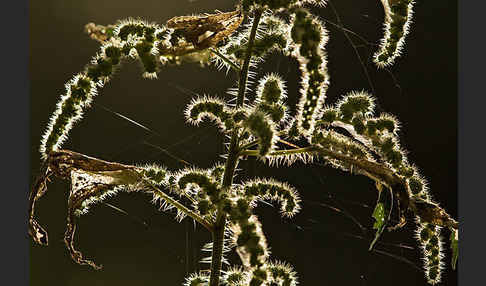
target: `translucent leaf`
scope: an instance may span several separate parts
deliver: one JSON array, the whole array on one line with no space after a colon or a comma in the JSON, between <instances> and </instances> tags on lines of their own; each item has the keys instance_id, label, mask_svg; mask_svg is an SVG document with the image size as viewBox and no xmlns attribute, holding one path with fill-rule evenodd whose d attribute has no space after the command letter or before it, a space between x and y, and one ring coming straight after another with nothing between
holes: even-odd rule
<instances>
[{"instance_id":1,"label":"translucent leaf","mask_svg":"<svg viewBox=\"0 0 486 286\"><path fill-rule=\"evenodd\" d=\"M375 237L370 245L369 250L371 251L375 243L376 243L383 232L390 218L393 205L393 198L392 191L386 192L382 192L382 184L377 184L377 188L379 192L377 203L372 215L375 220L373 227L376 231Z\"/></svg>"},{"instance_id":2,"label":"translucent leaf","mask_svg":"<svg viewBox=\"0 0 486 286\"><path fill-rule=\"evenodd\" d=\"M385 226L385 209L383 203L378 203L376 206L372 215L375 220L375 222L373 226L373 228L377 230L373 241L370 246L369 250L371 250L383 231L383 230Z\"/></svg>"}]
</instances>

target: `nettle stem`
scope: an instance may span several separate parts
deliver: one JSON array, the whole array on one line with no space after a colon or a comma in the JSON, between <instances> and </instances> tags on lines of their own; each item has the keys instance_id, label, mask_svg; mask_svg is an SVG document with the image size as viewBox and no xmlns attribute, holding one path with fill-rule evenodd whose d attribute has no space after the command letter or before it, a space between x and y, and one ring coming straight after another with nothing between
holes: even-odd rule
<instances>
[{"instance_id":1,"label":"nettle stem","mask_svg":"<svg viewBox=\"0 0 486 286\"><path fill-rule=\"evenodd\" d=\"M212 236L213 240L213 244L211 266L211 271L210 275L209 286L219 286L222 264L222 258L224 242L224 235L226 223L226 216L220 208L217 214L217 218L213 228ZM240 70L239 81L238 86L239 86L237 98L237 107L242 106L244 101L249 70L254 42L257 30L263 11L261 10L256 10L248 41L248 48L247 48L243 64ZM225 164L225 171L222 185L224 189L231 188L235 171L239 158L239 133L236 128L232 133L227 160Z\"/></svg>"},{"instance_id":2,"label":"nettle stem","mask_svg":"<svg viewBox=\"0 0 486 286\"><path fill-rule=\"evenodd\" d=\"M237 106L242 106L244 101L245 95L247 82L249 69L252 53L253 48L257 30L258 28L259 22L263 13L263 10L256 10L255 14L252 27L250 33L248 42L248 46L240 73L239 83L239 87L237 99Z\"/></svg>"},{"instance_id":3,"label":"nettle stem","mask_svg":"<svg viewBox=\"0 0 486 286\"><path fill-rule=\"evenodd\" d=\"M448 227L452 230L458 230L458 222L455 220L440 207L436 204L428 203L418 200L414 198L410 199L406 189L405 181L398 176L394 171L390 169L387 165L372 161L354 158L331 149L321 147L321 146L312 145L306 147L293 149L279 150L269 153L268 156L294 155L299 154L317 154L349 164L357 168L356 174L361 174L366 176L378 183L386 185L395 193L405 209L409 209L424 222L444 227ZM239 155L246 156L259 156L259 150L242 150Z\"/></svg>"}]
</instances>

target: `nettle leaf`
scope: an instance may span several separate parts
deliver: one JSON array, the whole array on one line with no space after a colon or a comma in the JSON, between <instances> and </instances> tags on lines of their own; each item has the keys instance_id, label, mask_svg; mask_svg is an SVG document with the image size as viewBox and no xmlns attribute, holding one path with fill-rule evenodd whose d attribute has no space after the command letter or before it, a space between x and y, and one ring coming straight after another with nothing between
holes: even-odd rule
<instances>
[{"instance_id":1,"label":"nettle leaf","mask_svg":"<svg viewBox=\"0 0 486 286\"><path fill-rule=\"evenodd\" d=\"M374 217L376 221L375 222L373 226L374 229L378 229L378 230L383 228L385 220L385 212L384 207L382 203L378 203L376 206L372 216Z\"/></svg>"},{"instance_id":2,"label":"nettle leaf","mask_svg":"<svg viewBox=\"0 0 486 286\"><path fill-rule=\"evenodd\" d=\"M458 231L457 229L451 232L450 241L450 245L452 252L451 265L453 270L455 270L458 256L458 250L459 252L458 245Z\"/></svg>"},{"instance_id":3,"label":"nettle leaf","mask_svg":"<svg viewBox=\"0 0 486 286\"><path fill-rule=\"evenodd\" d=\"M373 227L376 231L374 240L371 243L369 249L371 251L376 243L383 232L390 218L393 206L393 195L391 189L387 192L383 192L383 186L377 183L378 197L376 206L373 212L372 216L375 220Z\"/></svg>"},{"instance_id":4,"label":"nettle leaf","mask_svg":"<svg viewBox=\"0 0 486 286\"><path fill-rule=\"evenodd\" d=\"M370 246L369 250L371 251L374 245L378 239L381 235L385 226L385 208L383 204L384 203L377 203L377 204L372 215L375 220L376 220L373 226L373 228L377 230L375 236L375 237Z\"/></svg>"}]
</instances>

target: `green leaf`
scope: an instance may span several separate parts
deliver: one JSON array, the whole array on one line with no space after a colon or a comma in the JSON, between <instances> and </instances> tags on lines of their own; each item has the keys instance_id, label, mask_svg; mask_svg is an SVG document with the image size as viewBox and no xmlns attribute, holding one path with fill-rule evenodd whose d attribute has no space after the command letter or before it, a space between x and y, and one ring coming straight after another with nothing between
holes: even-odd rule
<instances>
[{"instance_id":1,"label":"green leaf","mask_svg":"<svg viewBox=\"0 0 486 286\"><path fill-rule=\"evenodd\" d=\"M373 226L373 228L377 230L375 236L375 237L370 246L369 250L371 251L374 245L380 236L384 229L385 225L385 211L383 203L377 203L377 204L372 215L375 220L375 222Z\"/></svg>"},{"instance_id":2,"label":"green leaf","mask_svg":"<svg viewBox=\"0 0 486 286\"><path fill-rule=\"evenodd\" d=\"M376 243L383 232L390 218L393 204L393 196L391 188L388 192L382 192L382 184L377 184L377 188L379 193L377 203L372 215L375 220L373 227L376 231L374 240L370 243L369 251L371 251Z\"/></svg>"},{"instance_id":3,"label":"green leaf","mask_svg":"<svg viewBox=\"0 0 486 286\"><path fill-rule=\"evenodd\" d=\"M458 256L458 250L459 252L458 245L458 231L457 229L451 232L450 241L452 253L451 263L453 271L454 270L456 269L456 265Z\"/></svg>"},{"instance_id":4,"label":"green leaf","mask_svg":"<svg viewBox=\"0 0 486 286\"><path fill-rule=\"evenodd\" d=\"M378 203L376 206L372 216L374 217L376 221L375 222L373 228L378 230L383 228L385 220L385 212L384 207L382 203Z\"/></svg>"}]
</instances>

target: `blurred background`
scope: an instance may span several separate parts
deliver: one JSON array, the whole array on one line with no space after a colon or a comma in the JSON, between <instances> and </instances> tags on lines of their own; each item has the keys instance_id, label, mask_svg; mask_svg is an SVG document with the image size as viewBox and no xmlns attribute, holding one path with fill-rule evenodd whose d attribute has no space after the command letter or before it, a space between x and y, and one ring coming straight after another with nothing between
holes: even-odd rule
<instances>
[{"instance_id":1,"label":"blurred background","mask_svg":"<svg viewBox=\"0 0 486 286\"><path fill-rule=\"evenodd\" d=\"M409 160L419 167L437 201L453 216L457 218L457 109L457 1L418 1L404 54L390 70L378 70L370 59L382 34L383 9L379 0L329 0L328 7L314 10L325 21L330 37L327 48L331 81L326 104L331 104L349 91L362 90L373 92L377 99L378 111L393 113L402 123L401 138L402 146L409 151ZM237 181L257 176L273 177L287 182L298 189L304 201L302 212L291 220L280 218L277 209L262 204L257 210L274 259L289 262L297 272L302 285L426 285L419 250L413 237L415 227L413 222L394 232L385 232L373 252L367 251L374 234L372 213L377 195L373 183L365 177L351 175L325 166L296 164L291 167L270 168L255 160L242 161ZM80 221L76 235L77 249L105 267L99 272L72 262L63 242L67 212L68 182L53 180L46 195L39 201L36 209L39 222L49 231L49 247L40 247L30 242L30 286L49 285L181 285L188 274L208 267L198 261L209 254L200 251L203 244L210 241L210 233L187 219L177 224L172 214L159 212L148 196L122 193L106 202L123 210L119 211L105 204L96 205ZM141 163L158 163L174 170L184 167L173 155L204 168L222 160L224 138L209 122L196 127L185 124L182 111L195 94L227 96L224 91L236 83L235 75L217 71L216 67L202 68L195 64L163 68L157 80L141 79L141 65L127 62L102 90L82 122L72 130L70 138L62 147L106 160L130 164ZM31 152L32 178L37 174L39 166L39 141L66 81L83 69L100 46L83 32L84 25L90 22L106 25L130 16L162 23L172 17L196 13L233 10L236 1L206 0L157 1L89 0L77 1L46 0L30 2ZM298 98L299 76L297 63L280 55L272 55L258 72L259 77L268 72L278 72L287 82L290 106L294 106ZM450 269L449 243L445 244L446 262L442 285L457 285L457 272ZM339 21L348 29L359 36L350 34L353 46L339 27ZM149 128L150 132L120 117L116 112ZM233 254L232 262L240 264ZM366 75L363 66L368 70L370 81Z\"/></svg>"}]
</instances>

